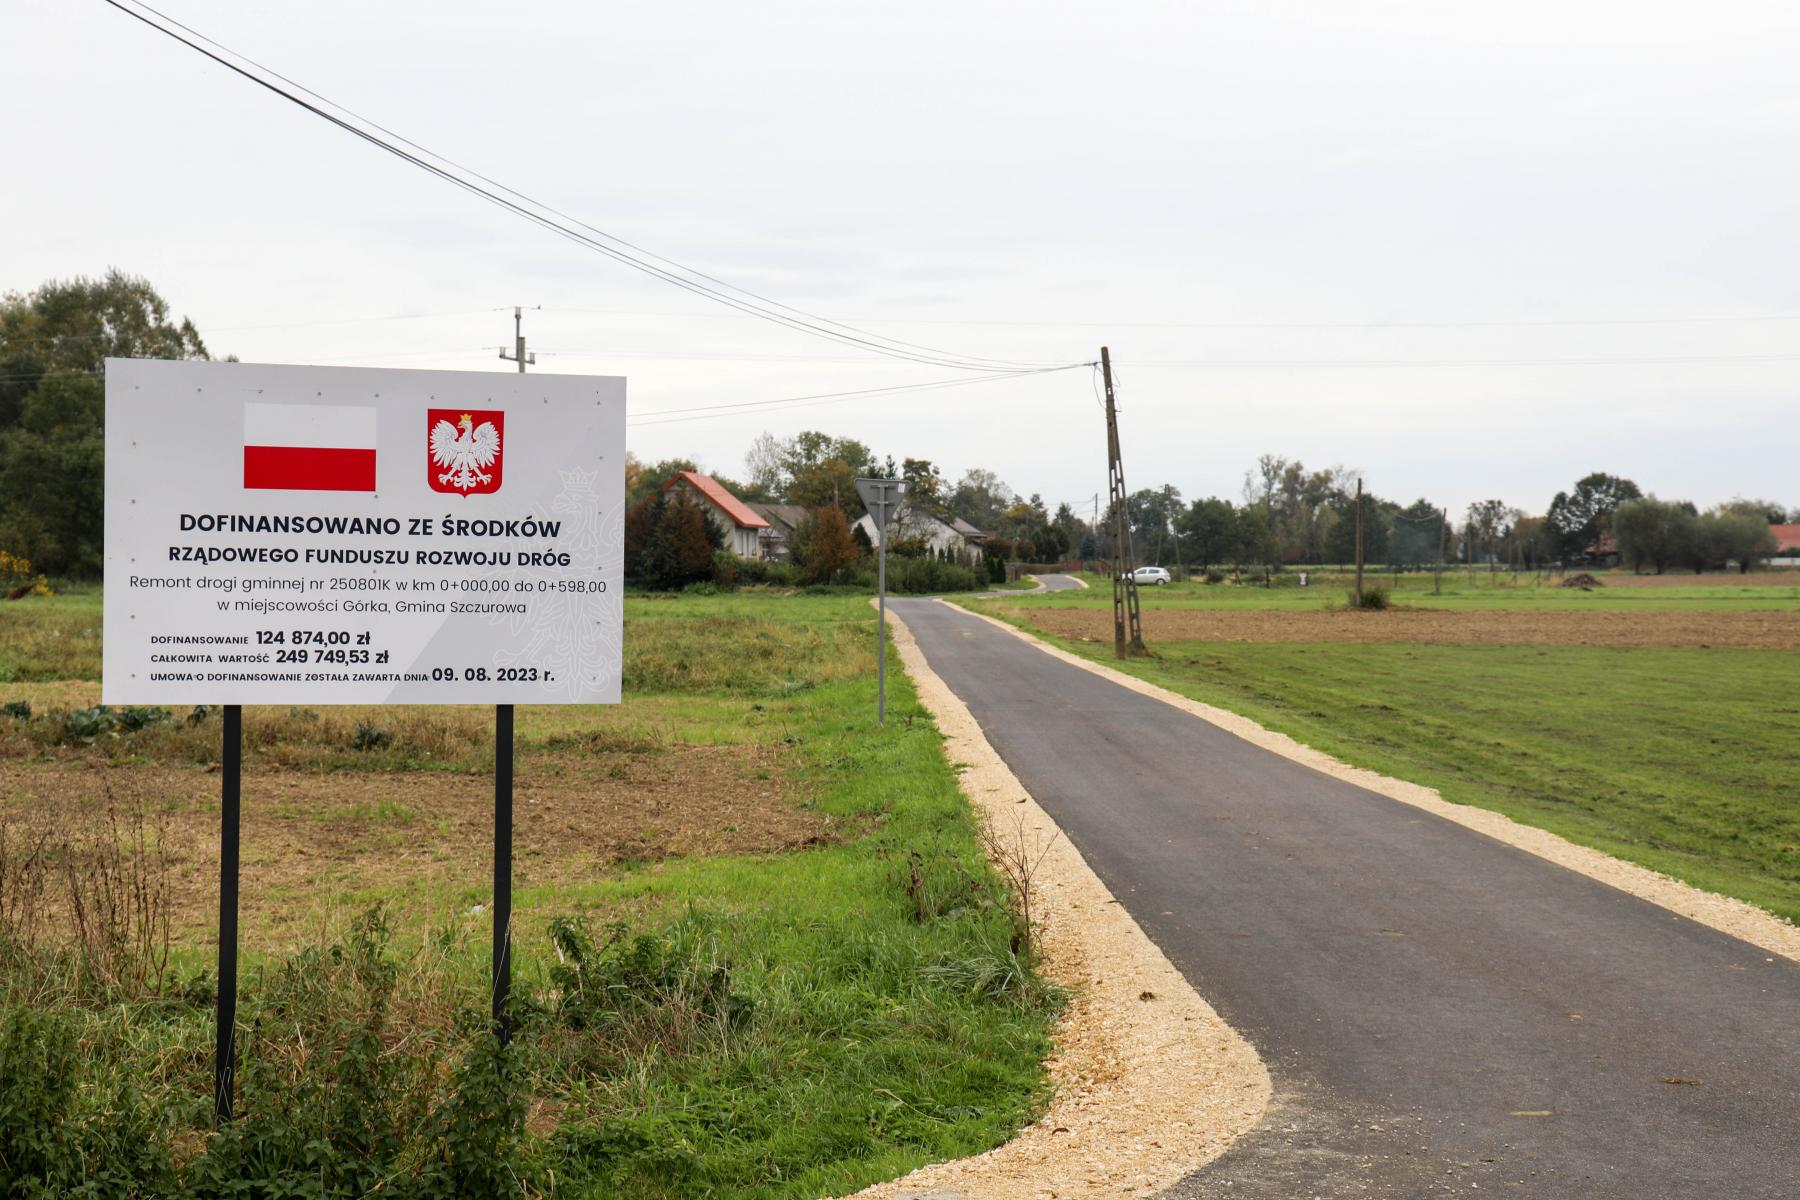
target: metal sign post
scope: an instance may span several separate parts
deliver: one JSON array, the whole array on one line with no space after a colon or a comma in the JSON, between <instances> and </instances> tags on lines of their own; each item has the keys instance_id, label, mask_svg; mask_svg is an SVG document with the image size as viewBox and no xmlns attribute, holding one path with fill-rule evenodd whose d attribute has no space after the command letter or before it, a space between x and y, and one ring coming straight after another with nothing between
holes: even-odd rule
<instances>
[{"instance_id":1,"label":"metal sign post","mask_svg":"<svg viewBox=\"0 0 1800 1200\"><path fill-rule=\"evenodd\" d=\"M878 631L877 650L878 672L878 724L885 725L885 567L888 539L886 535L891 518L901 505L905 489L905 480L862 478L855 479L858 493L870 515L877 530L878 582Z\"/></svg>"},{"instance_id":2,"label":"metal sign post","mask_svg":"<svg viewBox=\"0 0 1800 1200\"><path fill-rule=\"evenodd\" d=\"M513 780L514 706L510 704L496 705L496 743L493 885L494 895L491 972L493 1018L496 1035L503 1047L509 1042L511 1030L509 1008L511 965L510 929L512 902Z\"/></svg>"},{"instance_id":3,"label":"metal sign post","mask_svg":"<svg viewBox=\"0 0 1800 1200\"><path fill-rule=\"evenodd\" d=\"M238 966L238 948L242 711L240 705L224 705L223 718L221 769L221 845L219 904L219 933L216 1002L216 1031L214 1096L214 1122L216 1128L232 1121L234 1102L235 1056L234 1040Z\"/></svg>"}]
</instances>

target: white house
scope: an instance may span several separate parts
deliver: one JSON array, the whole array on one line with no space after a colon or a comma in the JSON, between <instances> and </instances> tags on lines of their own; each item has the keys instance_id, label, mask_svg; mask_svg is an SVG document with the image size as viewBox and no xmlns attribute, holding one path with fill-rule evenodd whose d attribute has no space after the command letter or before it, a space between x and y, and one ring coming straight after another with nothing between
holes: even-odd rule
<instances>
[{"instance_id":1,"label":"white house","mask_svg":"<svg viewBox=\"0 0 1800 1200\"><path fill-rule=\"evenodd\" d=\"M708 517L726 532L725 548L739 557L749 559L760 558L760 534L770 526L768 522L711 477L695 471L680 471L665 484L665 490L677 489L685 492L697 501Z\"/></svg>"},{"instance_id":2,"label":"white house","mask_svg":"<svg viewBox=\"0 0 1800 1200\"><path fill-rule=\"evenodd\" d=\"M924 540L934 554L941 556L947 553L951 560L971 565L980 563L984 557L980 532L971 528L967 533L927 512L903 506L890 522L889 531L896 541L916 539ZM868 537L871 546L879 548L881 541L872 517L866 514L854 524Z\"/></svg>"}]
</instances>

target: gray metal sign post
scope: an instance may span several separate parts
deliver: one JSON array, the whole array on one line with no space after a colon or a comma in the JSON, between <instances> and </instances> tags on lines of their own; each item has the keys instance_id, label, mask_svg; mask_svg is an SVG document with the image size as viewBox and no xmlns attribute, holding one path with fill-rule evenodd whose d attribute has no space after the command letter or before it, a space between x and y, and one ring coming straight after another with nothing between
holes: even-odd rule
<instances>
[{"instance_id":1,"label":"gray metal sign post","mask_svg":"<svg viewBox=\"0 0 1800 1200\"><path fill-rule=\"evenodd\" d=\"M858 492L876 527L878 543L878 631L877 650L878 672L878 723L885 726L885 568L888 538L887 531L891 518L901 505L905 489L905 480L860 478L855 481Z\"/></svg>"}]
</instances>

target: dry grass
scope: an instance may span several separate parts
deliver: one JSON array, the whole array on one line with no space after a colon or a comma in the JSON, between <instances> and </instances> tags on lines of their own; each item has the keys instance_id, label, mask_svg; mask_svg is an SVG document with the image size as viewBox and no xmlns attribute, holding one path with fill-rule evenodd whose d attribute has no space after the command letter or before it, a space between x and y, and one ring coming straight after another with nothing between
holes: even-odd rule
<instances>
[{"instance_id":1,"label":"dry grass","mask_svg":"<svg viewBox=\"0 0 1800 1200\"><path fill-rule=\"evenodd\" d=\"M257 944L273 948L294 944L334 910L380 899L433 923L485 890L491 856L493 797L491 776L449 773L297 772L266 766L246 773L243 786L242 911ZM515 795L515 870L518 889L582 882L616 865L699 855L773 852L835 842L848 831L842 822L796 803L783 747L607 746L608 738L595 736L520 758ZM178 941L203 940L213 927L217 887L219 775L203 769L144 764L113 768L82 755L9 763L0 815L15 862L41 844L54 848L89 830L80 861L97 863L111 812L147 814L148 830L122 825L115 841L128 860L139 845L159 856L166 873L167 915ZM55 894L27 903L27 883L0 888L0 910L30 908L37 922L63 936L74 931L79 914Z\"/></svg>"}]
</instances>

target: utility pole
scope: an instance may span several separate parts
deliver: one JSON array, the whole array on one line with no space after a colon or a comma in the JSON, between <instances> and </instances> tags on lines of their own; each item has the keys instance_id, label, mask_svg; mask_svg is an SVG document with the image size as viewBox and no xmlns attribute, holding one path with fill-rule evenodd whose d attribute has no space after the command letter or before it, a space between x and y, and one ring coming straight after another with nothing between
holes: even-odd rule
<instances>
[{"instance_id":1,"label":"utility pole","mask_svg":"<svg viewBox=\"0 0 1800 1200\"><path fill-rule=\"evenodd\" d=\"M1356 505L1354 605L1360 609L1362 605L1363 595L1364 546L1363 527L1363 486L1360 476L1357 481Z\"/></svg>"},{"instance_id":2,"label":"utility pole","mask_svg":"<svg viewBox=\"0 0 1800 1200\"><path fill-rule=\"evenodd\" d=\"M512 866L514 801L513 786L515 709L512 704L496 705L493 885L494 897L491 961L492 1015L494 1032L502 1048L509 1044L512 1031L510 990L511 972ZM535 354L528 354L522 328L522 306L515 306L514 352L510 356L503 345L498 352L501 359L517 362L519 373L524 374L528 365L535 365Z\"/></svg>"},{"instance_id":3,"label":"utility pole","mask_svg":"<svg viewBox=\"0 0 1800 1200\"><path fill-rule=\"evenodd\" d=\"M1113 589L1113 610L1115 621L1115 648L1117 657L1145 653L1136 583L1131 574L1133 567L1126 508L1126 494L1117 424L1115 394L1108 347L1102 346L1101 357L1105 395L1109 461L1109 493L1113 509L1114 536Z\"/></svg>"},{"instance_id":4,"label":"utility pole","mask_svg":"<svg viewBox=\"0 0 1800 1200\"><path fill-rule=\"evenodd\" d=\"M1439 552L1437 558L1436 580L1434 586L1434 594L1441 594L1441 587L1446 549L1447 527L1447 509L1440 509L1440 529Z\"/></svg>"},{"instance_id":5,"label":"utility pole","mask_svg":"<svg viewBox=\"0 0 1800 1200\"><path fill-rule=\"evenodd\" d=\"M535 353L526 354L526 340L522 332L522 306L514 306L515 328L514 351L510 356L503 345L500 349L499 356L502 360L517 361L519 373L525 373L527 364L535 365Z\"/></svg>"}]
</instances>

